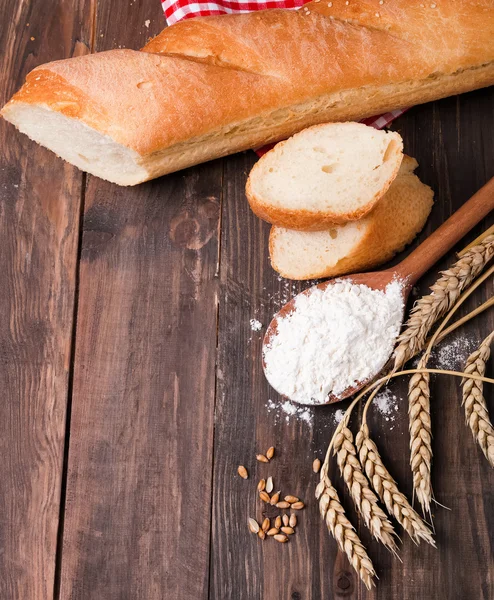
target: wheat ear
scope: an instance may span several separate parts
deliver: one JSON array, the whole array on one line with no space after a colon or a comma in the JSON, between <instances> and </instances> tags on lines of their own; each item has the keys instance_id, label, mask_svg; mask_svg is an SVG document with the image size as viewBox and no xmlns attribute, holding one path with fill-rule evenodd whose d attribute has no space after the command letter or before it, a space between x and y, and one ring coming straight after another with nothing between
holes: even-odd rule
<instances>
[{"instance_id":1,"label":"wheat ear","mask_svg":"<svg viewBox=\"0 0 494 600\"><path fill-rule=\"evenodd\" d=\"M363 423L356 437L356 446L359 453L360 462L363 466L368 479L371 483L373 488L390 513L404 529L416 544L423 540L436 547L431 531L409 503L405 495L399 490L396 482L384 465L376 445L369 435L369 430L367 424Z\"/></svg>"},{"instance_id":2,"label":"wheat ear","mask_svg":"<svg viewBox=\"0 0 494 600\"><path fill-rule=\"evenodd\" d=\"M374 537L388 548L393 554L397 555L397 547L394 537L394 528L384 512L379 506L377 496L371 489L368 481L362 470L353 441L353 436L350 430L344 425L334 439L334 452L337 456L337 462L341 473L352 498L366 525Z\"/></svg>"},{"instance_id":3,"label":"wheat ear","mask_svg":"<svg viewBox=\"0 0 494 600\"><path fill-rule=\"evenodd\" d=\"M331 483L328 473L332 447L335 440L342 428L346 426L354 407L361 397L356 397L347 409L343 420L339 423L327 448L325 459L320 472L320 481L316 488L315 495L319 502L320 513L332 535L336 540L340 548L347 556L350 563L366 586L370 590L373 584L373 579L376 575L372 562L353 526L346 517L344 508L340 501L336 490Z\"/></svg>"},{"instance_id":4,"label":"wheat ear","mask_svg":"<svg viewBox=\"0 0 494 600\"><path fill-rule=\"evenodd\" d=\"M328 528L340 548L346 555L350 563L357 573L369 591L373 584L373 579L376 575L372 562L353 526L346 517L344 508L341 503L336 490L333 486L328 476L327 469L327 462L324 463L321 473L321 479L316 489L316 497L319 501L319 507L320 513Z\"/></svg>"},{"instance_id":5,"label":"wheat ear","mask_svg":"<svg viewBox=\"0 0 494 600\"><path fill-rule=\"evenodd\" d=\"M398 338L394 354L394 363L393 370L397 370L416 354L424 348L426 339L429 332L438 319L446 313L454 304L461 293L479 274L494 255L494 233L487 236L477 245L468 249L448 270L442 272L440 277L430 289L432 293L417 300L405 325L405 329Z\"/></svg>"},{"instance_id":6,"label":"wheat ear","mask_svg":"<svg viewBox=\"0 0 494 600\"><path fill-rule=\"evenodd\" d=\"M489 417L487 406L483 394L483 382L477 380L462 378L463 399L466 421L470 428L474 438L478 443L491 466L494 467L494 428ZM494 330L490 335L485 338L477 350L468 357L464 371L467 374L476 374L482 376L485 374L486 363L490 356L490 347L494 337Z\"/></svg>"},{"instance_id":7,"label":"wheat ear","mask_svg":"<svg viewBox=\"0 0 494 600\"><path fill-rule=\"evenodd\" d=\"M432 438L430 408L430 392L429 385L430 377L429 373L421 372L413 374L409 383L409 422L410 444L410 463L413 476L414 493L422 507L424 514L430 513L430 505L432 498L431 471L432 455ZM419 363L418 368L423 369L424 365Z\"/></svg>"}]
</instances>

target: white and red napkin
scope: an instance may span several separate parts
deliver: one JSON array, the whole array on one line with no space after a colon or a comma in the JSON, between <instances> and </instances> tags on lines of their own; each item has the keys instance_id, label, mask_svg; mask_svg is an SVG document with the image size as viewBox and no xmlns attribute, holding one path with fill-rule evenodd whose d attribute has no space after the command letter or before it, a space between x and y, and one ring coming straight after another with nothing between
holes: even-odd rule
<instances>
[{"instance_id":1,"label":"white and red napkin","mask_svg":"<svg viewBox=\"0 0 494 600\"><path fill-rule=\"evenodd\" d=\"M237 13L244 13L258 10L279 8L292 9L299 8L311 0L218 0L211 2L196 0L161 0L163 9L168 25L171 25L183 19L199 16L204 16ZM399 109L380 115L364 119L361 122L379 129L381 129L388 125L395 119L404 113L407 109ZM273 146L269 146L261 149L257 149L256 152L261 155Z\"/></svg>"}]
</instances>

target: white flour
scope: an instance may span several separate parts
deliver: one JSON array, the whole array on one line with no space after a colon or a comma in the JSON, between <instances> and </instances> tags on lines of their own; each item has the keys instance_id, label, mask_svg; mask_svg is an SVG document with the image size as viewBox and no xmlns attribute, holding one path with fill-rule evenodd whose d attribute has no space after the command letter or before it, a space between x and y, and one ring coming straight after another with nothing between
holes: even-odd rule
<instances>
[{"instance_id":1,"label":"white flour","mask_svg":"<svg viewBox=\"0 0 494 600\"><path fill-rule=\"evenodd\" d=\"M270 399L266 405L269 413L275 411L277 420L281 412L286 423L290 423L292 418L303 421L311 426L313 422L313 416L312 409L308 408L298 407L294 404L288 401L285 401L278 404L275 403Z\"/></svg>"},{"instance_id":2,"label":"white flour","mask_svg":"<svg viewBox=\"0 0 494 600\"><path fill-rule=\"evenodd\" d=\"M453 370L463 370L468 356L478 347L479 341L466 337L459 337L452 340L446 340L440 344L438 348L434 350L433 357L433 361L438 368Z\"/></svg>"},{"instance_id":3,"label":"white flour","mask_svg":"<svg viewBox=\"0 0 494 600\"><path fill-rule=\"evenodd\" d=\"M353 284L348 280L341 280L321 291L317 288L309 294L298 296L293 313L277 321L277 332L264 352L265 372L269 383L280 393L293 400L306 404L320 404L326 402L329 392L337 396L358 381L363 381L379 372L391 354L395 340L399 332L403 313L402 285L397 281L390 283L384 292L372 289L364 285Z\"/></svg>"},{"instance_id":4,"label":"white flour","mask_svg":"<svg viewBox=\"0 0 494 600\"><path fill-rule=\"evenodd\" d=\"M337 409L333 414L333 421L335 425L339 424L343 419L345 414L345 410L341 409Z\"/></svg>"},{"instance_id":5,"label":"white flour","mask_svg":"<svg viewBox=\"0 0 494 600\"><path fill-rule=\"evenodd\" d=\"M262 328L262 323L259 321L255 319L250 319L250 326L252 331L260 331Z\"/></svg>"},{"instance_id":6,"label":"white flour","mask_svg":"<svg viewBox=\"0 0 494 600\"><path fill-rule=\"evenodd\" d=\"M397 396L388 389L386 388L375 397L371 406L371 410L377 410L385 421L389 423L387 429L391 431L395 427L390 423L393 423L398 413L399 404Z\"/></svg>"}]
</instances>

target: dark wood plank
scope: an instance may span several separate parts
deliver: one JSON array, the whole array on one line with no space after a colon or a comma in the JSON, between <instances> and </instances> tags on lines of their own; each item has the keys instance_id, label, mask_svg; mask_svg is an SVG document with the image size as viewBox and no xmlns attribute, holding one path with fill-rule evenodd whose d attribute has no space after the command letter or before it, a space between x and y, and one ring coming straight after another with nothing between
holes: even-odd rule
<instances>
[{"instance_id":1,"label":"dark wood plank","mask_svg":"<svg viewBox=\"0 0 494 600\"><path fill-rule=\"evenodd\" d=\"M67 600L207 598L208 587L217 300L218 234L223 163L216 162L132 188L120 188L95 178L88 179L84 219L67 490L60 599ZM117 38L122 46L141 47L150 31L156 33L163 24L159 3L151 0L122 10L118 2L99 2L97 18L98 50L109 48ZM148 19L152 20L149 30L143 24Z\"/></svg>"},{"instance_id":2,"label":"dark wood plank","mask_svg":"<svg viewBox=\"0 0 494 600\"><path fill-rule=\"evenodd\" d=\"M285 282L270 268L267 256L268 227L250 214L242 188L256 156L249 153L226 159L223 213L218 352L217 415L215 426L215 461L213 495L213 527L210 599L261 598L299 600L337 598L439 598L443 599L492 598L494 594L494 576L492 548L494 512L491 493L494 475L464 426L458 382L438 376L433 383L434 452L434 487L437 499L453 510L434 510L439 550L415 545L405 538L402 547L403 564L395 560L362 530L333 466L334 481L368 548L380 577L376 591L367 593L321 523L313 495L316 481L310 470L313 457L322 455L335 427L335 412L345 408L348 403L309 411L308 423L299 415L286 417L276 393L267 385L262 372L260 351L263 331L251 332L249 321L254 317L266 325L280 305L309 284ZM493 88L415 108L394 124L404 135L406 150L420 161L420 177L436 191L436 206L419 243L494 174L492 130L494 126ZM283 546L271 540L261 542L246 531L247 518L276 514L256 500L255 486L260 476L274 475L277 487L306 499L308 507L300 516L300 528L291 543ZM370 427L393 474L404 491L411 493L409 465L406 382L392 385L396 400L384 404L384 412L375 407L370 416ZM493 328L492 312L462 329L459 353L464 355ZM270 466L256 463L255 454L274 444L278 452ZM492 294L492 282L466 304L463 315ZM247 482L236 476L236 465L245 464L252 476ZM424 293L437 276L436 271L426 276L419 287L419 293ZM488 220L469 235L471 240L493 221ZM437 266L444 268L455 258L453 252ZM486 390L492 406L492 390Z\"/></svg>"},{"instance_id":3,"label":"dark wood plank","mask_svg":"<svg viewBox=\"0 0 494 600\"><path fill-rule=\"evenodd\" d=\"M2 390L0 413L0 596L4 600L45 600L53 597L60 504L62 469L76 273L77 251L82 174L18 133L12 126L0 119L0 235L2 242L0 256L1 285L0 290L0 386ZM28 71L44 62L86 52L90 42L89 5L81 0L48 0L42 4L6 0L2 6L2 25L0 29L0 106L21 86Z\"/></svg>"},{"instance_id":4,"label":"dark wood plank","mask_svg":"<svg viewBox=\"0 0 494 600\"><path fill-rule=\"evenodd\" d=\"M127 599L206 598L208 581L216 323L216 279L221 163L132 188L119 188L93 178L88 185L84 225L75 362L61 588L61 599Z\"/></svg>"}]
</instances>

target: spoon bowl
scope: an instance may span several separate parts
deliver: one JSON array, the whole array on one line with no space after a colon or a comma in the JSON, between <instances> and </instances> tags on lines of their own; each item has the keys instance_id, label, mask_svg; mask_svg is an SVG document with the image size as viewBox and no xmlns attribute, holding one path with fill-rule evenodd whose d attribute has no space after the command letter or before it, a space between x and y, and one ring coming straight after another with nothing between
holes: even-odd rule
<instances>
[{"instance_id":1,"label":"spoon bowl","mask_svg":"<svg viewBox=\"0 0 494 600\"><path fill-rule=\"evenodd\" d=\"M330 285L343 280L350 280L353 284L360 285L365 285L370 288L375 290L384 291L391 282L398 280L402 285L403 307L405 306L410 292L413 285L402 279L398 271L393 269L387 270L344 276L322 282L305 290L292 298L289 302L284 305L271 321L265 333L263 341L263 367L266 375L266 365L264 359L264 348L269 346L272 339L277 335L278 325L278 320L287 316L296 310L295 305L298 298L303 295L310 295L316 288L324 292ZM375 378L375 375L372 376L349 387L337 396L330 394L325 404L332 404L343 400L352 396ZM307 405L312 405L311 401L303 402L289 398L288 399L298 404ZM399 320L402 321L404 308Z\"/></svg>"},{"instance_id":2,"label":"spoon bowl","mask_svg":"<svg viewBox=\"0 0 494 600\"><path fill-rule=\"evenodd\" d=\"M404 260L391 269L380 271L349 275L326 281L311 287L297 295L281 308L279 312L274 316L267 329L263 341L263 369L268 380L264 356L266 348L270 345L271 340L277 335L278 327L278 320L283 318L294 312L297 298L302 295L309 295L316 289L323 291L338 281L349 280L354 284L364 285L374 290L384 291L388 285L396 279L402 283L403 306L406 306L411 289L420 277L427 271L467 233L473 227L494 209L494 178L492 178L468 201ZM359 381L337 396L329 394L326 404L331 404L349 398L373 380L380 374L376 372L363 381ZM294 401L299 404L312 404L309 397L307 402ZM400 322L404 322L402 313Z\"/></svg>"}]
</instances>

